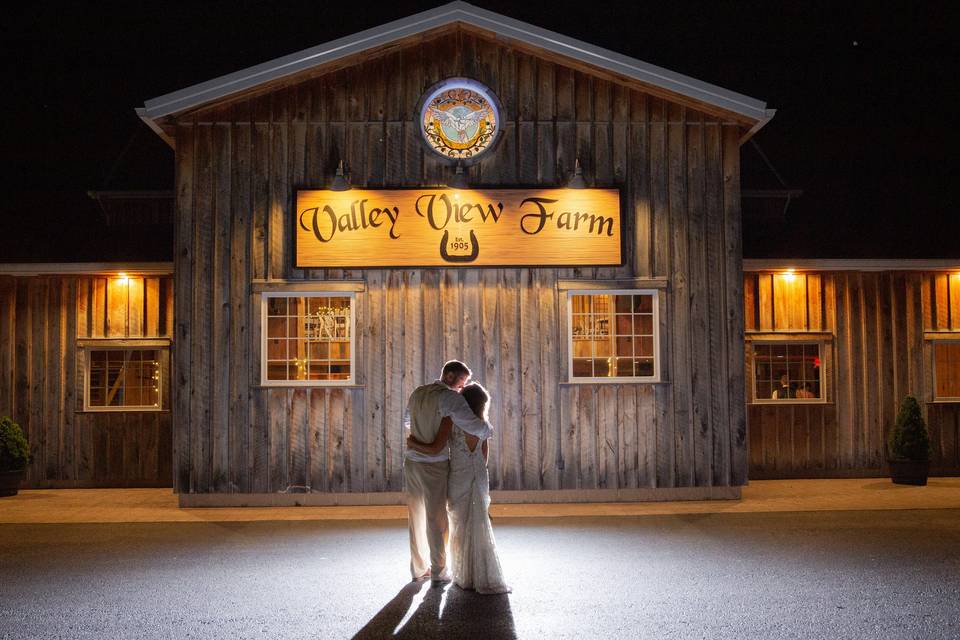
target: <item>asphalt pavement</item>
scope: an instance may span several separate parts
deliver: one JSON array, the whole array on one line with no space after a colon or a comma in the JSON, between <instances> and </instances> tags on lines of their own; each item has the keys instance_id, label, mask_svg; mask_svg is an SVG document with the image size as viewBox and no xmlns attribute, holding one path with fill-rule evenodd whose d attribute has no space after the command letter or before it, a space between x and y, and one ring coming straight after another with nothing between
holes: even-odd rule
<instances>
[{"instance_id":1,"label":"asphalt pavement","mask_svg":"<svg viewBox=\"0 0 960 640\"><path fill-rule=\"evenodd\" d=\"M488 596L408 581L406 527L401 520L88 524L1 524L0 534L0 639L65 638L449 638L812 638L957 639L960 632L960 510L924 510L654 515L634 517L495 518L494 524L506 577L515 590L507 596Z\"/></svg>"}]
</instances>

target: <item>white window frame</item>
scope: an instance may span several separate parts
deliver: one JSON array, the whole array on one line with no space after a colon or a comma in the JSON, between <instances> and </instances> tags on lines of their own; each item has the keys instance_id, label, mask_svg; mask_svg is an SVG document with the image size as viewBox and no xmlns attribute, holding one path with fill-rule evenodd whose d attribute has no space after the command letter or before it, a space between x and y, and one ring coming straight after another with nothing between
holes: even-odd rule
<instances>
[{"instance_id":1,"label":"white window frame","mask_svg":"<svg viewBox=\"0 0 960 640\"><path fill-rule=\"evenodd\" d=\"M357 347L356 324L356 306L357 300L355 292L347 291L301 291L292 289L284 290L262 291L261 296L260 377L260 385L266 387L337 387L354 385L356 377L356 353ZM348 379L342 380L269 380L267 376L267 315L269 299L278 297L293 298L326 297L350 298L350 375Z\"/></svg>"},{"instance_id":2,"label":"white window frame","mask_svg":"<svg viewBox=\"0 0 960 640\"><path fill-rule=\"evenodd\" d=\"M951 403L960 403L960 396L944 396L942 397L937 395L937 370L936 345L944 343L960 344L960 333L949 337L938 337L930 340L932 349L931 354L933 374L933 385L932 394L934 402Z\"/></svg>"},{"instance_id":3,"label":"white window frame","mask_svg":"<svg viewBox=\"0 0 960 640\"><path fill-rule=\"evenodd\" d=\"M827 365L827 349L828 341L815 338L806 339L800 338L791 338L764 337L750 339L745 343L750 350L750 370L751 391L750 395L752 404L786 405L795 404L828 404L827 377L826 373ZM785 399L763 398L757 398L757 388L755 350L756 344L771 345L806 345L813 344L818 345L821 363L819 372L820 398L789 398Z\"/></svg>"},{"instance_id":4,"label":"white window frame","mask_svg":"<svg viewBox=\"0 0 960 640\"><path fill-rule=\"evenodd\" d=\"M567 353L567 382L575 384L599 384L650 383L660 382L661 369L660 364L661 356L659 322L659 289L571 289L566 291L566 313ZM650 295L653 301L653 352L654 372L652 376L585 377L573 377L573 328L572 297L576 295Z\"/></svg>"},{"instance_id":5,"label":"white window frame","mask_svg":"<svg viewBox=\"0 0 960 640\"><path fill-rule=\"evenodd\" d=\"M169 367L169 358L163 358L161 354L165 352L169 354L169 342L165 341L125 339L114 341L107 340L83 341L79 346L83 359L83 412L159 412L164 411L163 401L165 380L164 363ZM90 374L92 351L126 351L136 350L140 351L151 350L157 351L159 356L158 379L158 405L116 406L90 405Z\"/></svg>"}]
</instances>

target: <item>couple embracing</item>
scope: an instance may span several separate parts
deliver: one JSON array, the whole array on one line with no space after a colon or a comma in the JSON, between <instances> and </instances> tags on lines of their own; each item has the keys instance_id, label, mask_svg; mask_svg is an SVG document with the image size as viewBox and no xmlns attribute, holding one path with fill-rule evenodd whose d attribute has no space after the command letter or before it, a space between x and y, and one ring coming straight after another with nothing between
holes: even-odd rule
<instances>
[{"instance_id":1,"label":"couple embracing","mask_svg":"<svg viewBox=\"0 0 960 640\"><path fill-rule=\"evenodd\" d=\"M488 393L479 383L469 383L471 371L463 362L449 361L443 367L440 379L413 390L408 403L406 425L409 431L404 461L404 481L408 510L412 576L414 580L429 578L435 583L454 581L459 587L487 594L506 593L511 591L504 581L488 512L490 502L487 466L488 442L493 430L487 419ZM449 528L451 568L448 564L446 550Z\"/></svg>"}]
</instances>

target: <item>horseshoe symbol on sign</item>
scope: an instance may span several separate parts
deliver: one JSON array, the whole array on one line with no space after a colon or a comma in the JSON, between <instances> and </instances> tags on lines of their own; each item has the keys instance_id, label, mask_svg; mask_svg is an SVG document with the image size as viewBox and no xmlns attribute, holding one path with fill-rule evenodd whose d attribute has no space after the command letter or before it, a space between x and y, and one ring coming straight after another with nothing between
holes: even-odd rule
<instances>
[{"instance_id":1,"label":"horseshoe symbol on sign","mask_svg":"<svg viewBox=\"0 0 960 640\"><path fill-rule=\"evenodd\" d=\"M440 246L440 254L443 259L448 262L459 263L467 263L472 262L478 257L479 251L479 245L474 231L470 229L471 254L464 256L450 256L447 251L447 246L449 238L449 231L444 230Z\"/></svg>"}]
</instances>

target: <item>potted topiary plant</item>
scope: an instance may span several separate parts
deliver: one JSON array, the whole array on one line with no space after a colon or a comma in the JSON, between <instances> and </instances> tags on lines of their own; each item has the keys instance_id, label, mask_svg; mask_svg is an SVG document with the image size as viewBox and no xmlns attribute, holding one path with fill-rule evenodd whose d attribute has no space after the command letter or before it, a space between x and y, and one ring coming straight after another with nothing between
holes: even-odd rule
<instances>
[{"instance_id":1,"label":"potted topiary plant","mask_svg":"<svg viewBox=\"0 0 960 640\"><path fill-rule=\"evenodd\" d=\"M0 420L0 496L11 496L16 494L25 469L30 460L29 448L28 443L19 425L4 415Z\"/></svg>"},{"instance_id":2,"label":"potted topiary plant","mask_svg":"<svg viewBox=\"0 0 960 640\"><path fill-rule=\"evenodd\" d=\"M894 427L890 433L888 442L890 455L889 460L892 481L897 484L926 485L929 471L929 461L931 450L929 437L919 404L914 397L908 395L901 405Z\"/></svg>"}]
</instances>

